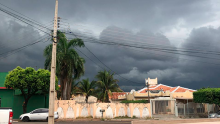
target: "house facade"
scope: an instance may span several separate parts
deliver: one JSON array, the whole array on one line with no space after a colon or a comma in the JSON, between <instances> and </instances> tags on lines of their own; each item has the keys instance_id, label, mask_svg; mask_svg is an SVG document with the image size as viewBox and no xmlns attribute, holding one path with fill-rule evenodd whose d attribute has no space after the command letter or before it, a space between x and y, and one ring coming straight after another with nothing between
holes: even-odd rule
<instances>
[{"instance_id":1,"label":"house facade","mask_svg":"<svg viewBox=\"0 0 220 124\"><path fill-rule=\"evenodd\" d=\"M184 103L188 101L189 102L193 100L193 92L197 91L195 90L179 86L174 87L165 85L166 84L158 84L158 80L157 78L153 79L147 78L145 81L146 87L143 88L137 91L133 90L130 91L132 92L125 92L119 93L113 92L111 97L111 101L114 102L120 102L124 100L139 100L158 99L174 99L178 102L182 102ZM147 85L148 83L149 87Z\"/></svg>"}]
</instances>

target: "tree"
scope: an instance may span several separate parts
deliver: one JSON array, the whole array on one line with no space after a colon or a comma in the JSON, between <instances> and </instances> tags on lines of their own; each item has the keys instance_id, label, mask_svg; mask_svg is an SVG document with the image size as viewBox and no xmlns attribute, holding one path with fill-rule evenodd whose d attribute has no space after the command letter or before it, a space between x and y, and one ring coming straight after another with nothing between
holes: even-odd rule
<instances>
[{"instance_id":1,"label":"tree","mask_svg":"<svg viewBox=\"0 0 220 124\"><path fill-rule=\"evenodd\" d=\"M94 81L91 82L91 84L88 78L87 79L83 79L83 80L79 82L78 91L84 95L86 96L86 103L88 103L88 98L91 94L92 96L96 87L96 82Z\"/></svg>"},{"instance_id":2,"label":"tree","mask_svg":"<svg viewBox=\"0 0 220 124\"><path fill-rule=\"evenodd\" d=\"M17 67L11 71L9 73L6 77L5 83L5 87L15 89L19 89L24 97L23 109L23 113L26 113L27 111L27 105L29 100L33 95L38 94L47 94L49 93L50 83L50 73L48 70L40 69L36 71L32 68L30 67L26 67L28 68L24 69L18 66L19 67ZM58 87L58 80L56 77L56 90Z\"/></svg>"},{"instance_id":3,"label":"tree","mask_svg":"<svg viewBox=\"0 0 220 124\"><path fill-rule=\"evenodd\" d=\"M220 106L220 88L204 88L200 89L197 91L193 93L193 98L194 102L199 103L204 103L215 104L219 106Z\"/></svg>"},{"instance_id":4,"label":"tree","mask_svg":"<svg viewBox=\"0 0 220 124\"><path fill-rule=\"evenodd\" d=\"M61 99L65 100L70 99L71 95L72 82L75 80L80 78L84 73L84 66L85 60L79 56L77 52L74 49L74 47L84 47L84 42L80 39L73 39L68 42L68 41L65 35L59 31L57 36L58 40L57 46L56 65L56 74L58 77L60 81L61 89ZM44 51L44 56L46 57L45 64L45 69L49 69L49 71L51 66L52 50L52 44L51 44L47 46Z\"/></svg>"},{"instance_id":5,"label":"tree","mask_svg":"<svg viewBox=\"0 0 220 124\"><path fill-rule=\"evenodd\" d=\"M100 95L98 97L101 101L106 102L110 102L109 99L109 94L110 96L112 92L120 92L122 91L119 87L117 83L119 81L116 79L114 79L114 74L107 71L100 71L96 76L97 80L98 78L97 84L97 88L96 92Z\"/></svg>"}]
</instances>

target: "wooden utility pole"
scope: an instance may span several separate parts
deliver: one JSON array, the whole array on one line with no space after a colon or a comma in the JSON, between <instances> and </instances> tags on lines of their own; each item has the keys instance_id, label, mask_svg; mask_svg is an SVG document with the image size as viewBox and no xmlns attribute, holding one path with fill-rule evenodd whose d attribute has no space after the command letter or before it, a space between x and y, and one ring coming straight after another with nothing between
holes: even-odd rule
<instances>
[{"instance_id":1,"label":"wooden utility pole","mask_svg":"<svg viewBox=\"0 0 220 124\"><path fill-rule=\"evenodd\" d=\"M52 53L51 68L50 86L49 101L49 109L48 124L54 124L54 109L55 93L55 85L56 69L56 55L57 39L57 27L58 11L58 0L56 0L55 9L54 25L53 36L53 46Z\"/></svg>"}]
</instances>

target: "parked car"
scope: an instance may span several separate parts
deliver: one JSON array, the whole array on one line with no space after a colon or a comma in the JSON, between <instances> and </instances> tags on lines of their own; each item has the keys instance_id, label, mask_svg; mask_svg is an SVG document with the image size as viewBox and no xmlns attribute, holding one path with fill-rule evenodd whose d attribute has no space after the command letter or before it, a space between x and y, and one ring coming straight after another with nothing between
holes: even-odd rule
<instances>
[{"instance_id":1,"label":"parked car","mask_svg":"<svg viewBox=\"0 0 220 124\"><path fill-rule=\"evenodd\" d=\"M21 120L25 122L31 121L34 120L46 120L47 122L48 118L48 115L49 109L45 108L38 108L40 109L36 109L32 111L29 113L22 114L19 118ZM54 119L58 119L59 118L58 113L59 112L54 112Z\"/></svg>"},{"instance_id":2,"label":"parked car","mask_svg":"<svg viewBox=\"0 0 220 124\"><path fill-rule=\"evenodd\" d=\"M0 108L0 124L12 124L13 114L13 112L11 108Z\"/></svg>"},{"instance_id":3,"label":"parked car","mask_svg":"<svg viewBox=\"0 0 220 124\"><path fill-rule=\"evenodd\" d=\"M220 118L220 111L217 111L219 112L209 114L209 116L207 117L212 118Z\"/></svg>"}]
</instances>

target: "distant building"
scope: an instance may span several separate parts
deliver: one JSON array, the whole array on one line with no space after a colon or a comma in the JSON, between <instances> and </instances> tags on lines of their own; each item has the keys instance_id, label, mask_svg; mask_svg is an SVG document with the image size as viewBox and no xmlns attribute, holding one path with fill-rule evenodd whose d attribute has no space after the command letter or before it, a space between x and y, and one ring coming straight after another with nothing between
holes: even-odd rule
<instances>
[{"instance_id":1,"label":"distant building","mask_svg":"<svg viewBox=\"0 0 220 124\"><path fill-rule=\"evenodd\" d=\"M158 80L157 78L153 79L147 78L145 81L146 87L143 88L137 91L133 90L130 91L132 92L124 92L120 93L116 92L113 92L111 97L110 97L112 102L119 102L123 100L139 100L148 99L148 92L149 92L149 97L151 99L160 99L164 98L169 99L176 99L178 103L179 102L188 102L193 100L193 92L197 90L195 90L179 86L174 87L165 85L163 84L158 84ZM147 82L149 85L149 90L150 91L148 91Z\"/></svg>"},{"instance_id":2,"label":"distant building","mask_svg":"<svg viewBox=\"0 0 220 124\"><path fill-rule=\"evenodd\" d=\"M22 106L24 101L24 97L22 96L20 90L8 89L5 87L4 86L5 79L8 73L6 72L0 72L0 107L11 107L13 110L13 117L14 119L18 119L19 117L23 112L23 108ZM48 108L49 102L49 96L47 95L34 95L29 99L27 107L27 112L29 112L37 108Z\"/></svg>"}]
</instances>

